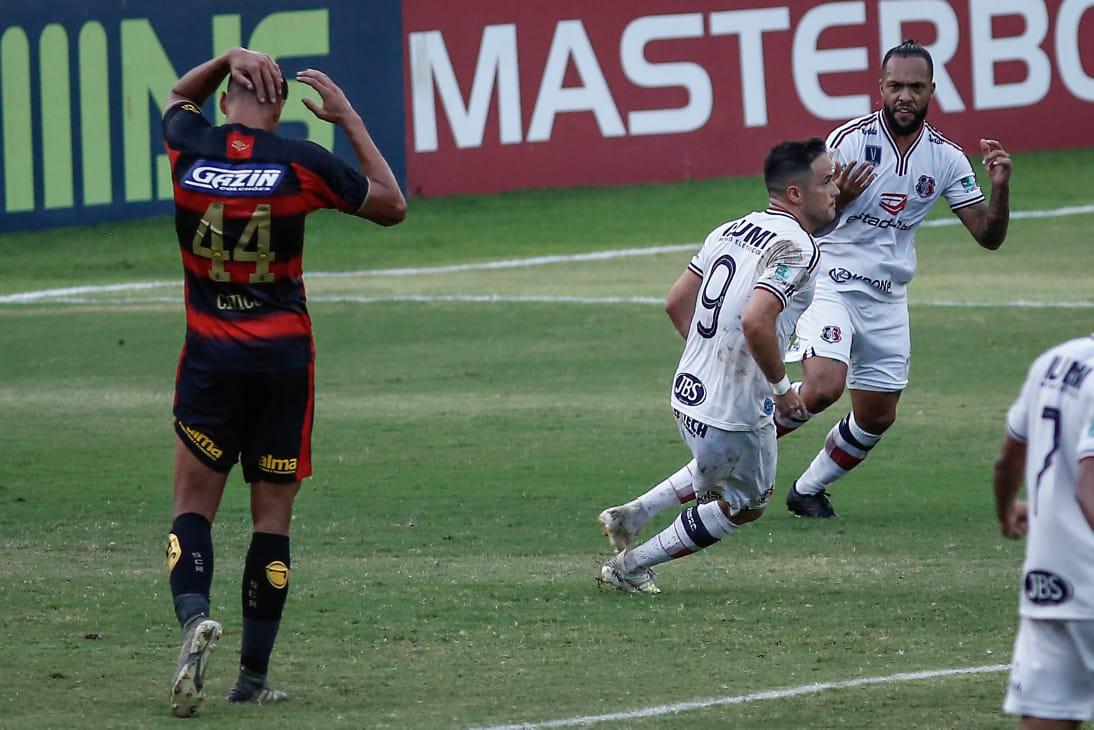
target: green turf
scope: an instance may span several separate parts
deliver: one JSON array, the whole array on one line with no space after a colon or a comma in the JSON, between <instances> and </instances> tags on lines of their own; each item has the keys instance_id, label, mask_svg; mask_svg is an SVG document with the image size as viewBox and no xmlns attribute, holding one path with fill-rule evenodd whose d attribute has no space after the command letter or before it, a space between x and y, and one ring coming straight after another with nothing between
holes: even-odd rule
<instances>
[{"instance_id":1,"label":"green turf","mask_svg":"<svg viewBox=\"0 0 1094 730\"><path fill-rule=\"evenodd\" d=\"M1016 223L1002 252L982 253L959 228L924 231L923 276L913 284L913 376L897 424L867 462L836 488L837 524L795 521L776 503L767 516L706 553L662 568L660 596L647 600L594 589L593 578L606 552L594 515L675 470L688 456L667 410L667 391L681 343L656 304L460 303L317 303L312 307L318 348L315 477L305 484L295 513L292 587L272 677L295 697L285 706L238 708L223 703L239 641L239 578L248 535L247 492L234 475L216 527L217 569L212 605L226 626L202 720L226 727L464 727L625 711L659 704L917 671L1007 663L1013 635L1021 545L1002 540L994 523L989 477L1005 411L1035 353L1091 329L1090 308L940 307L929 302L957 299L987 304L1018 300L1089 302L1092 267L1080 248L1094 215ZM0 464L0 637L0 726L168 727L166 684L178 648L162 552L170 511L171 385L184 324L179 305L136 301L121 307L104 294L91 304L0 305ZM698 239L730 209L739 210L755 184L721 182L606 191L523 193L491 199L418 202L440 235L442 217L458 235L451 252L423 241L420 259L433 263ZM611 727L1013 727L999 710L1006 674L994 673L833 690L809 696L706 709ZM685 252L601 262L399 279L316 280L308 291L334 295L473 293L661 296L688 259ZM78 261L93 231L2 240L22 278L4 274L7 291L53 286L45 261ZM614 219L577 236L560 223L558 241L547 235L560 209L583 196L641 209L659 199L679 204L631 241ZM373 252L387 265L418 262L413 234L364 228L361 261L345 245L313 268L360 267ZM781 444L779 493L814 454L839 407ZM174 276L174 250L127 271L69 266L69 280L94 283ZM161 222L118 227L130 246L170 233ZM512 220L473 241L485 210L507 210ZM1069 157L1020 158L1019 171L1061 166ZM1014 206L1032 208L1092 202L1077 195ZM534 231L531 242L513 243L519 230Z\"/></svg>"},{"instance_id":2,"label":"green turf","mask_svg":"<svg viewBox=\"0 0 1094 730\"><path fill-rule=\"evenodd\" d=\"M758 177L610 188L585 188L515 192L492 196L460 196L438 199L411 199L406 223L386 230L336 213L320 212L309 218L305 268L313 271L414 266L626 247L700 241L715 224L766 204L766 197ZM40 233L30 232L0 236L0 247L16 253L18 265L0 270L0 294L24 290L29 280L41 288L90 283L110 283L125 279L175 279L179 274L178 252L172 221L162 218ZM1092 203L1087 171L1094 165L1093 149L1016 155L1011 202L1013 210L1037 210ZM923 230L923 241L954 240L953 229ZM952 217L943 204L936 207L932 217ZM981 166L974 159L974 168L987 187Z\"/></svg>"}]
</instances>

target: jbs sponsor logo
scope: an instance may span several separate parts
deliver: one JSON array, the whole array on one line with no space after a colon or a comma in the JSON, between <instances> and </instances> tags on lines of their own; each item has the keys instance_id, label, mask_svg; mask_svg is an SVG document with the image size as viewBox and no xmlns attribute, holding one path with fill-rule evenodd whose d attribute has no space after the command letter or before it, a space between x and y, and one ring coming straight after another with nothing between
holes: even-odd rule
<instances>
[{"instance_id":1,"label":"jbs sponsor logo","mask_svg":"<svg viewBox=\"0 0 1094 730\"><path fill-rule=\"evenodd\" d=\"M1074 594L1072 586L1066 578L1047 571L1033 570L1026 574L1024 582L1024 592L1028 601L1040 605L1058 605L1070 600Z\"/></svg>"},{"instance_id":2,"label":"jbs sponsor logo","mask_svg":"<svg viewBox=\"0 0 1094 730\"><path fill-rule=\"evenodd\" d=\"M205 455L214 460L219 460L223 455L223 449L216 444L210 437L199 431L180 422L179 426L190 442L200 450Z\"/></svg>"},{"instance_id":3,"label":"jbs sponsor logo","mask_svg":"<svg viewBox=\"0 0 1094 730\"><path fill-rule=\"evenodd\" d=\"M705 387L697 377L685 372L678 374L674 382L673 393L677 400L686 405L694 406L702 403L705 399L706 395L706 391Z\"/></svg>"},{"instance_id":4,"label":"jbs sponsor logo","mask_svg":"<svg viewBox=\"0 0 1094 730\"><path fill-rule=\"evenodd\" d=\"M278 189L284 178L286 169L283 165L269 164L255 164L237 165L199 160L187 171L180 183L183 188L203 192L214 192L224 195L264 195L272 193Z\"/></svg>"},{"instance_id":5,"label":"jbs sponsor logo","mask_svg":"<svg viewBox=\"0 0 1094 730\"><path fill-rule=\"evenodd\" d=\"M258 465L261 470L278 474L292 474L296 472L298 462L297 458L279 458L269 454L265 454L260 457Z\"/></svg>"}]
</instances>

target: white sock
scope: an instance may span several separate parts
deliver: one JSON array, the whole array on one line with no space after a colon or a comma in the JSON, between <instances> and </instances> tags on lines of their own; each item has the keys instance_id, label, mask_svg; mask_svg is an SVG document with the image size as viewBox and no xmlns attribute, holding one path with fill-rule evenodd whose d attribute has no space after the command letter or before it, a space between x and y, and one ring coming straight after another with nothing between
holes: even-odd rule
<instances>
[{"instance_id":1,"label":"white sock","mask_svg":"<svg viewBox=\"0 0 1094 730\"><path fill-rule=\"evenodd\" d=\"M625 553L620 569L629 573L683 557L710 546L732 533L737 527L724 514L717 500L686 509L668 526L652 538Z\"/></svg>"},{"instance_id":2,"label":"white sock","mask_svg":"<svg viewBox=\"0 0 1094 730\"><path fill-rule=\"evenodd\" d=\"M849 413L834 426L828 433L825 446L816 456L797 481L795 487L800 494L817 494L824 490L864 460L874 445L880 440L881 436L864 431L855 421L853 413Z\"/></svg>"},{"instance_id":3,"label":"white sock","mask_svg":"<svg viewBox=\"0 0 1094 730\"><path fill-rule=\"evenodd\" d=\"M692 480L696 467L696 463L693 459L676 472L630 503L635 504L641 508L647 521L665 509L690 502L695 498L695 494Z\"/></svg>"}]
</instances>

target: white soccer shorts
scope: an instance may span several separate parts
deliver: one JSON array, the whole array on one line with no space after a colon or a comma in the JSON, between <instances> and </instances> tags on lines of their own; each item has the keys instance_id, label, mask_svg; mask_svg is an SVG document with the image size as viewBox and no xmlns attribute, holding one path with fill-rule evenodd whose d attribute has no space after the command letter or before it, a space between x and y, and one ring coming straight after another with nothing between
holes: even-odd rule
<instances>
[{"instance_id":1,"label":"white soccer shorts","mask_svg":"<svg viewBox=\"0 0 1094 730\"><path fill-rule=\"evenodd\" d=\"M799 362L809 357L818 356L840 361L848 366L847 387L858 390L884 392L900 391L907 387L911 346L907 301L883 302L857 292L839 292L818 287L813 302L800 318L785 357L785 362Z\"/></svg>"},{"instance_id":2,"label":"white soccer shorts","mask_svg":"<svg viewBox=\"0 0 1094 730\"><path fill-rule=\"evenodd\" d=\"M1022 617L1015 643L1013 663L1004 708L1007 713L1047 719L1085 721L1094 718L1094 620L1050 620Z\"/></svg>"},{"instance_id":3,"label":"white soccer shorts","mask_svg":"<svg viewBox=\"0 0 1094 730\"><path fill-rule=\"evenodd\" d=\"M766 506L772 495L776 471L777 451L774 426L770 421L757 431L725 431L702 423L674 410L681 435L695 458L697 467L693 476L693 485L698 499L703 502L706 495L713 493L730 505L732 515L746 509L760 509Z\"/></svg>"}]
</instances>

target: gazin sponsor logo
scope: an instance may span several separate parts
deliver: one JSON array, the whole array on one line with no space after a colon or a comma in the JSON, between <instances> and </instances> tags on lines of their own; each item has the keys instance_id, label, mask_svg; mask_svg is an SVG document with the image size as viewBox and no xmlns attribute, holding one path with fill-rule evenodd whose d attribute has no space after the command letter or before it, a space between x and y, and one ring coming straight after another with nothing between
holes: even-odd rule
<instances>
[{"instance_id":1,"label":"gazin sponsor logo","mask_svg":"<svg viewBox=\"0 0 1094 730\"><path fill-rule=\"evenodd\" d=\"M183 188L203 192L214 192L224 195L264 195L276 191L284 178L285 166L272 164L264 165L251 164L245 165L236 165L198 160L187 172L180 183Z\"/></svg>"}]
</instances>

